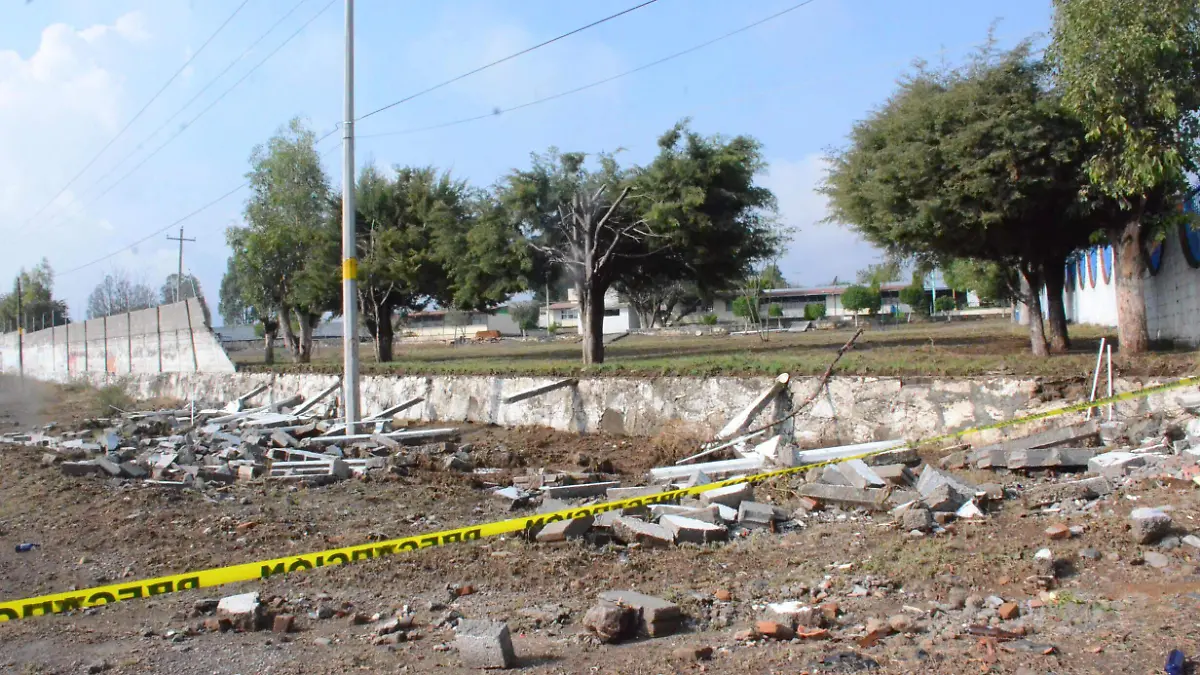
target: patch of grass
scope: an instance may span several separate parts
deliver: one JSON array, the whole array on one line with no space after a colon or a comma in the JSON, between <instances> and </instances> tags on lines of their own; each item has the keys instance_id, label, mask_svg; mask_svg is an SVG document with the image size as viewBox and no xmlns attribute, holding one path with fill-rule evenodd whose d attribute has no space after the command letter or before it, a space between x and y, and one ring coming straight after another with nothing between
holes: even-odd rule
<instances>
[{"instance_id":1,"label":"patch of grass","mask_svg":"<svg viewBox=\"0 0 1200 675\"><path fill-rule=\"evenodd\" d=\"M733 336L711 335L650 336L634 335L606 347L606 363L586 368L580 365L579 341L526 342L511 340L493 344L398 343L395 362L374 363L370 348L363 347L362 373L410 375L634 376L647 377L732 375L759 376L788 372L798 377L822 374L836 350L849 339L853 329L795 333L772 334L765 342L757 335ZM837 366L840 376L1028 376L1063 379L1088 377L1093 367L1100 336L1113 337L1104 329L1082 326L1072 327L1072 351L1044 359L1030 355L1027 331L1004 320L969 322L915 324L869 328ZM1196 371L1200 364L1200 351L1176 350L1131 357L1114 354L1114 370L1121 375L1168 377ZM325 346L318 349L313 363L262 365L260 351L234 352L241 369L286 372L341 372L341 347Z\"/></svg>"},{"instance_id":2,"label":"patch of grass","mask_svg":"<svg viewBox=\"0 0 1200 675\"><path fill-rule=\"evenodd\" d=\"M133 407L134 402L122 384L115 383L106 385L96 390L95 399L95 413L100 416L110 415L117 411L130 411Z\"/></svg>"}]
</instances>

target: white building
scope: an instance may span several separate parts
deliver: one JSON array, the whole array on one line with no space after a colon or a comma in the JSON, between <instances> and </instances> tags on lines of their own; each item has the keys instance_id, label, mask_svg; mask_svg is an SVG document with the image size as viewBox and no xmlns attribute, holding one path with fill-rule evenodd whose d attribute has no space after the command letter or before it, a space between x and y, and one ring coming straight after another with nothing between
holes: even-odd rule
<instances>
[{"instance_id":1,"label":"white building","mask_svg":"<svg viewBox=\"0 0 1200 675\"><path fill-rule=\"evenodd\" d=\"M1146 254L1149 275L1144 284L1148 331L1151 339L1169 339L1192 345L1200 345L1200 232L1185 223L1168 233L1166 238ZM1067 264L1064 301L1068 321L1114 327L1118 325L1113 252L1111 246L1091 248L1079 254ZM1197 198L1194 194L1186 210L1195 213ZM1042 294L1044 309L1046 292L1043 287Z\"/></svg>"},{"instance_id":2,"label":"white building","mask_svg":"<svg viewBox=\"0 0 1200 675\"><path fill-rule=\"evenodd\" d=\"M842 306L841 297L850 285L838 285L821 287L769 289L761 293L760 311L765 314L771 304L779 304L785 319L803 319L806 305L816 304L825 306L825 317L851 317L856 313ZM882 302L879 314L907 314L913 310L899 299L900 291L911 284L895 282L880 285ZM733 306L738 296L728 295L715 300L711 310L721 322L735 322L743 320L733 314ZM937 296L950 295L951 290L943 286L936 289ZM933 293L931 289L926 295L932 303ZM687 318L693 321L699 320L698 316L705 312Z\"/></svg>"},{"instance_id":3,"label":"white building","mask_svg":"<svg viewBox=\"0 0 1200 675\"><path fill-rule=\"evenodd\" d=\"M638 315L629 304L621 299L615 290L609 289L605 296L604 320L602 333L607 334L621 333L640 329L640 323ZM581 322L581 313L575 290L569 287L567 301L563 302L551 303L544 308L539 318L539 327L544 328L551 324L564 328L578 330Z\"/></svg>"}]
</instances>

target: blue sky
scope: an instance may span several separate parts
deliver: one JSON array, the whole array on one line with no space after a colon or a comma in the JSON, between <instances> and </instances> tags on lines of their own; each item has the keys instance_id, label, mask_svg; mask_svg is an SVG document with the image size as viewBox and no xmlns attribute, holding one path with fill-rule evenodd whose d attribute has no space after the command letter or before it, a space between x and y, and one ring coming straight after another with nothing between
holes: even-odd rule
<instances>
[{"instance_id":1,"label":"blue sky","mask_svg":"<svg viewBox=\"0 0 1200 675\"><path fill-rule=\"evenodd\" d=\"M914 59L955 61L984 40L993 21L1002 46L1049 29L1051 0L817 0L776 20L686 56L575 95L471 123L441 129L373 137L488 113L609 77L720 35L794 4L795 0L660 0L655 4L364 120L359 126L358 163L435 165L485 186L549 146L582 151L618 150L629 163L649 160L657 135L684 116L702 133L750 134L762 141L771 171L761 179L779 198L783 221L797 230L780 265L789 280L801 284L828 283L835 275L846 279L878 255L844 228L821 223L826 205L813 189L822 176L822 153L843 141L853 122L884 100ZM2 280L45 257L60 274L57 291L82 319L87 295L107 272L120 269L157 288L176 265L176 249L163 233L97 264L67 273L169 224L242 183L250 150L295 115L323 134L342 116L342 1L308 0L182 114L173 115L299 0L251 0L153 105L48 210L30 219L106 144L243 0L0 0L0 233L10 249L0 266ZM451 0L440 2L357 0L357 111L359 115L460 73L637 3L632 0ZM197 275L214 306L227 255L223 231L239 220L246 193L239 192L186 222L186 268ZM315 21L155 156L101 197L95 196L124 174L314 15ZM321 145L333 183L341 184L337 134Z\"/></svg>"}]
</instances>

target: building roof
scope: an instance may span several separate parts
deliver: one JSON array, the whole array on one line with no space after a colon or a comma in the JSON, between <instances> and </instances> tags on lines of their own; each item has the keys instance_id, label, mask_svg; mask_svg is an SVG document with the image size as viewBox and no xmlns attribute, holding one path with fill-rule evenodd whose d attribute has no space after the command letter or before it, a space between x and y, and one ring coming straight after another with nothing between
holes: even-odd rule
<instances>
[{"instance_id":1,"label":"building roof","mask_svg":"<svg viewBox=\"0 0 1200 675\"><path fill-rule=\"evenodd\" d=\"M831 286L800 288L790 288L768 289L762 292L763 296L774 297L801 296L818 296L843 295L850 285ZM910 285L910 283L902 282L892 282L879 285L881 291L896 292ZM949 291L949 287L939 286L938 291Z\"/></svg>"}]
</instances>

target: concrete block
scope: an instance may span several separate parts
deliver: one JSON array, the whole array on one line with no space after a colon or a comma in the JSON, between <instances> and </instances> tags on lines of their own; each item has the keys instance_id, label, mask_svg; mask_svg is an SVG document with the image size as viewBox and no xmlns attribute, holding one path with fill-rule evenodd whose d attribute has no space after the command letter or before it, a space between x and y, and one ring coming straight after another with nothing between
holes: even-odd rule
<instances>
[{"instance_id":1,"label":"concrete block","mask_svg":"<svg viewBox=\"0 0 1200 675\"><path fill-rule=\"evenodd\" d=\"M217 607L217 617L229 619L234 628L245 631L257 630L264 616L263 609L258 591L224 597L220 600Z\"/></svg>"},{"instance_id":2,"label":"concrete block","mask_svg":"<svg viewBox=\"0 0 1200 675\"><path fill-rule=\"evenodd\" d=\"M873 488L884 487L886 483L873 469L860 459L852 459L835 465L854 487L863 488Z\"/></svg>"},{"instance_id":3,"label":"concrete block","mask_svg":"<svg viewBox=\"0 0 1200 675\"><path fill-rule=\"evenodd\" d=\"M799 496L810 497L823 504L834 504L854 508L859 507L879 511L886 510L889 499L886 491L878 489L862 489L845 486L828 485L817 483L801 485L796 492Z\"/></svg>"},{"instance_id":4,"label":"concrete block","mask_svg":"<svg viewBox=\"0 0 1200 675\"><path fill-rule=\"evenodd\" d=\"M1023 501L1026 507L1034 508L1048 505L1065 500L1078 499L1091 499L1112 493L1112 486L1106 477L1100 476L1083 480L1043 484L1027 489L1022 496Z\"/></svg>"},{"instance_id":5,"label":"concrete block","mask_svg":"<svg viewBox=\"0 0 1200 675\"><path fill-rule=\"evenodd\" d=\"M1002 448L986 448L971 452L969 460L977 469L986 469L1007 468L1008 460L1008 454Z\"/></svg>"},{"instance_id":6,"label":"concrete block","mask_svg":"<svg viewBox=\"0 0 1200 675\"><path fill-rule=\"evenodd\" d=\"M1094 456L1088 462L1088 467L1091 472L1110 478L1118 478L1126 476L1134 469L1146 465L1144 456L1130 452L1122 451L1114 451Z\"/></svg>"},{"instance_id":7,"label":"concrete block","mask_svg":"<svg viewBox=\"0 0 1200 675\"><path fill-rule=\"evenodd\" d=\"M124 462L119 465L122 475L129 478L138 479L144 478L148 475L148 471L142 466L132 462Z\"/></svg>"},{"instance_id":8,"label":"concrete block","mask_svg":"<svg viewBox=\"0 0 1200 675\"><path fill-rule=\"evenodd\" d=\"M658 486L640 486L638 487L620 487L608 488L605 493L607 501L615 501L657 494L664 490Z\"/></svg>"},{"instance_id":9,"label":"concrete block","mask_svg":"<svg viewBox=\"0 0 1200 675\"><path fill-rule=\"evenodd\" d=\"M82 461L78 462L64 462L59 466L63 474L69 476L81 477L99 475L105 472L98 465L91 461Z\"/></svg>"},{"instance_id":10,"label":"concrete block","mask_svg":"<svg viewBox=\"0 0 1200 675\"><path fill-rule=\"evenodd\" d=\"M908 508L900 516L899 523L901 528L906 532L910 532L914 530L925 532L932 530L934 525L934 520L932 512L928 509L924 508Z\"/></svg>"},{"instance_id":11,"label":"concrete block","mask_svg":"<svg viewBox=\"0 0 1200 675\"><path fill-rule=\"evenodd\" d=\"M620 487L619 481L608 481L573 485L547 486L542 487L542 491L545 496L560 499L572 499L593 497L606 494L607 490Z\"/></svg>"},{"instance_id":12,"label":"concrete block","mask_svg":"<svg viewBox=\"0 0 1200 675\"><path fill-rule=\"evenodd\" d=\"M820 475L819 482L830 485L853 486L850 479L839 469L837 465L831 465L824 467Z\"/></svg>"},{"instance_id":13,"label":"concrete block","mask_svg":"<svg viewBox=\"0 0 1200 675\"><path fill-rule=\"evenodd\" d=\"M111 476L115 477L120 476L122 472L119 464L110 460L105 457L96 457L91 461L104 472Z\"/></svg>"},{"instance_id":14,"label":"concrete block","mask_svg":"<svg viewBox=\"0 0 1200 675\"><path fill-rule=\"evenodd\" d=\"M750 501L744 501L739 505L738 516L738 522L744 527L752 529L770 529L774 523L775 517L774 506Z\"/></svg>"},{"instance_id":15,"label":"concrete block","mask_svg":"<svg viewBox=\"0 0 1200 675\"><path fill-rule=\"evenodd\" d=\"M970 497L958 491L949 484L941 484L920 498L926 507L934 511L942 512L955 511L964 504L970 501Z\"/></svg>"},{"instance_id":16,"label":"concrete block","mask_svg":"<svg viewBox=\"0 0 1200 675\"><path fill-rule=\"evenodd\" d=\"M823 612L819 607L813 606L800 601L784 601L786 602L772 603L768 604L763 614L763 620L775 622L788 626L792 631L800 627L811 628L820 628L824 625L825 619Z\"/></svg>"},{"instance_id":17,"label":"concrete block","mask_svg":"<svg viewBox=\"0 0 1200 675\"><path fill-rule=\"evenodd\" d=\"M732 522L736 521L738 513L737 509L721 504L714 504L710 506L715 512L718 519L724 522Z\"/></svg>"},{"instance_id":18,"label":"concrete block","mask_svg":"<svg viewBox=\"0 0 1200 675\"><path fill-rule=\"evenodd\" d=\"M660 519L659 524L671 532L676 543L689 543L704 544L727 539L728 533L724 526L701 520L677 515L665 515ZM711 514L712 510L705 510Z\"/></svg>"},{"instance_id":19,"label":"concrete block","mask_svg":"<svg viewBox=\"0 0 1200 675\"><path fill-rule=\"evenodd\" d=\"M626 516L622 516L615 519L612 524L613 534L621 541L628 544L637 543L651 547L669 547L674 541L674 534L665 527Z\"/></svg>"},{"instance_id":20,"label":"concrete block","mask_svg":"<svg viewBox=\"0 0 1200 675\"><path fill-rule=\"evenodd\" d=\"M1163 537L1171 529L1172 519L1167 513L1157 508L1141 507L1133 510L1130 515L1131 531L1134 541L1140 544L1153 544Z\"/></svg>"},{"instance_id":21,"label":"concrete block","mask_svg":"<svg viewBox=\"0 0 1200 675\"><path fill-rule=\"evenodd\" d=\"M927 464L921 472L916 488L922 497L929 497L932 492L942 485L949 485L954 492L961 496L963 501L971 498L977 490L975 486L960 480L951 474L937 470Z\"/></svg>"},{"instance_id":22,"label":"concrete block","mask_svg":"<svg viewBox=\"0 0 1200 675\"><path fill-rule=\"evenodd\" d=\"M536 535L536 540L543 543L560 542L570 538L583 536L591 528L594 518L590 516L580 518L558 521L547 524Z\"/></svg>"},{"instance_id":23,"label":"concrete block","mask_svg":"<svg viewBox=\"0 0 1200 675\"><path fill-rule=\"evenodd\" d=\"M683 614L677 605L668 601L634 591L608 591L600 594L600 600L622 607L634 608L638 615L640 633L652 637L656 637L676 632L683 619Z\"/></svg>"},{"instance_id":24,"label":"concrete block","mask_svg":"<svg viewBox=\"0 0 1200 675\"><path fill-rule=\"evenodd\" d=\"M605 529L614 528L615 522L623 516L620 511L615 510L599 513L594 518L593 527Z\"/></svg>"},{"instance_id":25,"label":"concrete block","mask_svg":"<svg viewBox=\"0 0 1200 675\"><path fill-rule=\"evenodd\" d=\"M465 666L474 668L495 669L511 668L516 662L509 629L506 623L492 621L463 619L458 622L455 645Z\"/></svg>"},{"instance_id":26,"label":"concrete block","mask_svg":"<svg viewBox=\"0 0 1200 675\"><path fill-rule=\"evenodd\" d=\"M880 466L874 467L874 473L887 483L898 486L907 486L911 484L912 480L912 473L905 464L889 464Z\"/></svg>"},{"instance_id":27,"label":"concrete block","mask_svg":"<svg viewBox=\"0 0 1200 675\"><path fill-rule=\"evenodd\" d=\"M720 504L732 508L737 508L742 501L752 499L753 495L753 486L749 483L740 483L710 490L700 495L701 501L706 504Z\"/></svg>"}]
</instances>

